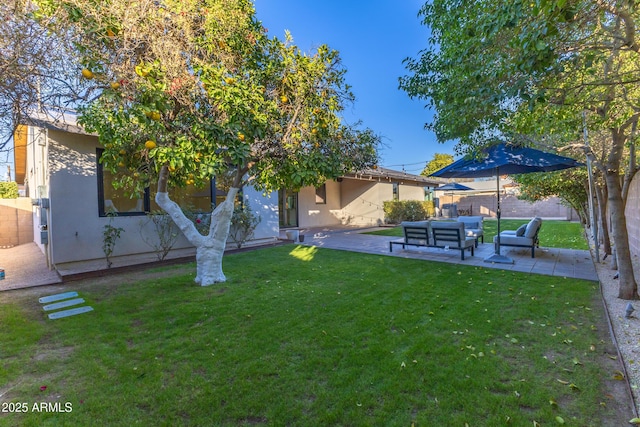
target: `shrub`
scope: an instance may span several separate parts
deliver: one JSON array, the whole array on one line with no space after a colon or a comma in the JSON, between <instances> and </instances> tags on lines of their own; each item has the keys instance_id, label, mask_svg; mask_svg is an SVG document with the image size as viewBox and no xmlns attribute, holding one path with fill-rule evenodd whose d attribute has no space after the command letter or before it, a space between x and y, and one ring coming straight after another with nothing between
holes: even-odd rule
<instances>
[{"instance_id":1,"label":"shrub","mask_svg":"<svg viewBox=\"0 0 640 427\"><path fill-rule=\"evenodd\" d=\"M13 199L18 198L19 193L18 192L18 184L15 182L0 182L0 198L5 199Z\"/></svg>"},{"instance_id":2,"label":"shrub","mask_svg":"<svg viewBox=\"0 0 640 427\"><path fill-rule=\"evenodd\" d=\"M416 221L423 220L434 215L435 211L434 204L432 201L419 201L415 200L401 201L393 200L395 201L386 201L383 203L383 207L385 215L385 222L390 223L399 223L403 221Z\"/></svg>"},{"instance_id":3,"label":"shrub","mask_svg":"<svg viewBox=\"0 0 640 427\"><path fill-rule=\"evenodd\" d=\"M163 261L171 250L177 239L180 233L172 218L167 214L161 211L147 212L147 221L141 221L141 226L140 231L142 240L154 249L155 252L159 261ZM144 226L150 222L153 224L157 237L157 241L148 238L143 231L144 231Z\"/></svg>"},{"instance_id":4,"label":"shrub","mask_svg":"<svg viewBox=\"0 0 640 427\"><path fill-rule=\"evenodd\" d=\"M210 230L211 216L211 212L203 212L190 207L181 208L186 217L190 219L193 223L200 234L204 235L208 235Z\"/></svg>"},{"instance_id":5,"label":"shrub","mask_svg":"<svg viewBox=\"0 0 640 427\"><path fill-rule=\"evenodd\" d=\"M112 222L113 216L109 215L109 224L104 225L103 234L103 251L106 257L107 265L108 268L111 268L112 264L111 258L116 242L120 237L122 232L124 232L124 229L119 227L113 227Z\"/></svg>"},{"instance_id":6,"label":"shrub","mask_svg":"<svg viewBox=\"0 0 640 427\"><path fill-rule=\"evenodd\" d=\"M231 228L229 234L229 238L236 244L237 248L241 248L244 243L252 238L256 228L261 220L260 216L253 213L249 205L236 205L233 214L231 222Z\"/></svg>"}]
</instances>

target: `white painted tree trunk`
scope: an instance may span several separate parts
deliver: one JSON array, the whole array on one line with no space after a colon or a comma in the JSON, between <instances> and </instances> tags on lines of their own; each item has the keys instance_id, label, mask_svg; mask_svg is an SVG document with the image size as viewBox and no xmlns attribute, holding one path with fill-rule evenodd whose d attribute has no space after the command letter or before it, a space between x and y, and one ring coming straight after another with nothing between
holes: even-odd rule
<instances>
[{"instance_id":1,"label":"white painted tree trunk","mask_svg":"<svg viewBox=\"0 0 640 427\"><path fill-rule=\"evenodd\" d=\"M195 282L203 286L208 286L216 283L225 282L226 278L222 270L222 261L233 213L235 197L239 189L231 187L224 202L217 206L212 213L209 234L205 236L200 234L191 220L185 216L180 207L168 197L168 192L156 192L156 202L164 211L168 213L185 236L196 248L196 275Z\"/></svg>"}]
</instances>

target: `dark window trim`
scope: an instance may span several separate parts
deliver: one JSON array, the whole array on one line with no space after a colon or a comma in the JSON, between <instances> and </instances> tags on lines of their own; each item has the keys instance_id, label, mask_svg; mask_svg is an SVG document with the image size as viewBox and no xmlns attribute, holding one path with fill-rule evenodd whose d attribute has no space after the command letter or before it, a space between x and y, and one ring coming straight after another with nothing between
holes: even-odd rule
<instances>
[{"instance_id":1,"label":"dark window trim","mask_svg":"<svg viewBox=\"0 0 640 427\"><path fill-rule=\"evenodd\" d=\"M327 197L326 182L319 187L316 187L315 190L315 204L318 205L323 205L327 204Z\"/></svg>"},{"instance_id":2,"label":"dark window trim","mask_svg":"<svg viewBox=\"0 0 640 427\"><path fill-rule=\"evenodd\" d=\"M100 159L104 151L101 147L96 149L97 159L97 181L99 217L106 217L112 215L122 217L146 216L151 210L151 204L150 191L149 187L144 188L143 201L143 207L144 211L134 212L120 212L106 213L104 203L105 198L104 185L104 175L103 166ZM212 211L217 205L217 201L215 196L216 192L216 179L214 176L211 180L209 197L211 201ZM237 193L241 195L242 190Z\"/></svg>"}]
</instances>

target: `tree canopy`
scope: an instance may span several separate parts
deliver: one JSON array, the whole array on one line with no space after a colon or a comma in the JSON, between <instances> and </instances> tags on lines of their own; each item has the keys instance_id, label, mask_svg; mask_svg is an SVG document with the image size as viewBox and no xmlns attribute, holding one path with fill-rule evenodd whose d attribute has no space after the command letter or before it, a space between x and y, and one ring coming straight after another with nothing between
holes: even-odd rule
<instances>
[{"instance_id":1,"label":"tree canopy","mask_svg":"<svg viewBox=\"0 0 640 427\"><path fill-rule=\"evenodd\" d=\"M635 163L621 176L623 154L633 140L633 134L640 112L637 102L640 92L640 63L638 56L640 45L636 38L639 13L633 2L594 2L586 0L480 1L435 0L426 4L421 11L424 24L430 27L432 36L427 47L417 59L406 59L406 65L411 74L400 79L400 85L410 96L425 99L436 112L434 120L427 124L441 141L460 140L459 151L471 151L496 137L549 150L562 146L574 145L591 156L605 179L620 270L621 297L632 298L637 292L629 251L621 181L628 182L638 169ZM589 131L608 133L607 155L598 158L581 142L583 112Z\"/></svg>"},{"instance_id":2,"label":"tree canopy","mask_svg":"<svg viewBox=\"0 0 640 427\"><path fill-rule=\"evenodd\" d=\"M90 132L96 132L104 149L100 158L103 167L116 177L115 185L139 195L157 179L156 201L171 217L196 250L197 269L196 282L205 285L226 281L221 264L237 193L246 183L265 192L282 189L298 189L303 186L318 186L328 180L376 165L379 139L371 130L345 123L341 114L347 104L354 100L338 52L323 44L311 53L299 51L288 33L284 39L270 37L256 16L253 4L250 0L107 0L36 0L39 20L49 31L70 35L79 57L78 75L101 95L81 106L79 122ZM226 199L213 210L208 234L202 235L169 195L169 188L188 185L205 186L215 177L224 177L228 184Z\"/></svg>"},{"instance_id":3,"label":"tree canopy","mask_svg":"<svg viewBox=\"0 0 640 427\"><path fill-rule=\"evenodd\" d=\"M75 108L79 99L86 99L91 96L78 77L75 67L74 51L69 40L63 32L52 34L44 23L33 19L33 8L30 3L23 0L4 0L0 6L0 152L9 150L14 130L18 124L27 123L33 116L43 112L60 111L66 108Z\"/></svg>"},{"instance_id":4,"label":"tree canopy","mask_svg":"<svg viewBox=\"0 0 640 427\"><path fill-rule=\"evenodd\" d=\"M428 176L435 172L452 163L453 163L454 159L452 155L448 154L438 153L434 153L433 158L428 162L424 169L420 174L424 176Z\"/></svg>"},{"instance_id":5,"label":"tree canopy","mask_svg":"<svg viewBox=\"0 0 640 427\"><path fill-rule=\"evenodd\" d=\"M81 59L84 78L103 90L102 96L81 109L81 121L89 131L97 132L105 148L102 160L104 166L121 176L122 185L140 191L165 166L169 186L206 182L213 176L233 170L236 174L236 185L249 181L258 188L266 190L315 184L376 163L378 138L371 131L344 124L340 116L345 104L353 100L338 53L323 45L311 54L300 52L289 35L283 40L270 38L256 17L252 2L247 0L126 1L95 2L87 0L40 0L42 15L53 18L51 26L61 22L73 29Z\"/></svg>"}]
</instances>

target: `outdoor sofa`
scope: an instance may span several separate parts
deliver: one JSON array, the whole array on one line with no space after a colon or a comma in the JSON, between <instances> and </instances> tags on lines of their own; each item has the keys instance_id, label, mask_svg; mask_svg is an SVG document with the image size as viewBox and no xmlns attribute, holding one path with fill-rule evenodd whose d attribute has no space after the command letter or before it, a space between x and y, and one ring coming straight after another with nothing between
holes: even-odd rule
<instances>
[{"instance_id":1,"label":"outdoor sofa","mask_svg":"<svg viewBox=\"0 0 640 427\"><path fill-rule=\"evenodd\" d=\"M403 228L404 238L402 239L389 242L389 249L391 253L393 249L393 245L402 245L403 249L407 246L432 247L460 250L461 256L461 260L464 260L464 252L468 249L473 257L476 238L466 236L463 222L443 221L417 221L415 222L403 222L400 224Z\"/></svg>"},{"instance_id":2,"label":"outdoor sofa","mask_svg":"<svg viewBox=\"0 0 640 427\"><path fill-rule=\"evenodd\" d=\"M481 239L484 244L483 225L483 216L458 216L456 221L465 223L465 232L467 237L473 237L475 240L475 247L478 248L478 240Z\"/></svg>"},{"instance_id":3,"label":"outdoor sofa","mask_svg":"<svg viewBox=\"0 0 640 427\"><path fill-rule=\"evenodd\" d=\"M505 246L531 248L531 257L535 259L535 248L539 246L539 240L538 236L542 223L542 219L538 217L535 217L526 224L522 225L516 230L505 230L500 233L500 246ZM497 235L494 238L494 245L497 245Z\"/></svg>"}]
</instances>

